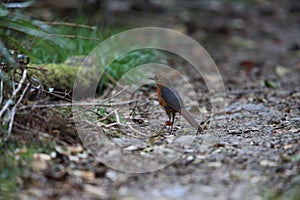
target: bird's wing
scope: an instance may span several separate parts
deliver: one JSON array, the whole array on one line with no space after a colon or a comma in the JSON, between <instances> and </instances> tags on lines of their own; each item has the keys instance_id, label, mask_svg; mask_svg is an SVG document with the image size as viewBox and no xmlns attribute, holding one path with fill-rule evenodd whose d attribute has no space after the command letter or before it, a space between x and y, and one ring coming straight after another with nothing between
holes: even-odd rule
<instances>
[{"instance_id":1,"label":"bird's wing","mask_svg":"<svg viewBox=\"0 0 300 200\"><path fill-rule=\"evenodd\" d=\"M167 87L163 86L165 87L161 87L161 95L164 100L168 106L178 112L182 112L180 111L184 108L182 99L181 98L177 91L171 88Z\"/></svg>"}]
</instances>

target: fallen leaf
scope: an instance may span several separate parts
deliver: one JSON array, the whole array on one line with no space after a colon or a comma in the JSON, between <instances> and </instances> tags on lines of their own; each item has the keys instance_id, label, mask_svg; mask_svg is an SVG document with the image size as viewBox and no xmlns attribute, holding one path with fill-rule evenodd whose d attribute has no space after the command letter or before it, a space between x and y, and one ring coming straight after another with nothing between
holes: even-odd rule
<instances>
[{"instance_id":1,"label":"fallen leaf","mask_svg":"<svg viewBox=\"0 0 300 200\"><path fill-rule=\"evenodd\" d=\"M281 86L279 82L275 82L270 80L265 80L265 85L270 88L279 88Z\"/></svg>"},{"instance_id":2,"label":"fallen leaf","mask_svg":"<svg viewBox=\"0 0 300 200\"><path fill-rule=\"evenodd\" d=\"M282 77L289 73L290 71L288 68L278 65L275 67L275 72L280 76Z\"/></svg>"},{"instance_id":3,"label":"fallen leaf","mask_svg":"<svg viewBox=\"0 0 300 200\"><path fill-rule=\"evenodd\" d=\"M92 181L95 180L95 173L93 171L81 170L73 170L68 173L75 176L82 177L84 179Z\"/></svg>"},{"instance_id":4,"label":"fallen leaf","mask_svg":"<svg viewBox=\"0 0 300 200\"><path fill-rule=\"evenodd\" d=\"M108 198L108 194L107 193L102 187L98 186L91 185L89 184L85 184L83 187L86 192L96 196L97 198L102 199L106 199Z\"/></svg>"},{"instance_id":5,"label":"fallen leaf","mask_svg":"<svg viewBox=\"0 0 300 200\"><path fill-rule=\"evenodd\" d=\"M67 146L67 150L72 153L74 154L81 153L83 151L83 147L81 146Z\"/></svg>"},{"instance_id":6,"label":"fallen leaf","mask_svg":"<svg viewBox=\"0 0 300 200\"><path fill-rule=\"evenodd\" d=\"M34 159L38 160L42 160L47 161L51 160L51 156L47 154L41 153L34 153L33 156Z\"/></svg>"}]
</instances>

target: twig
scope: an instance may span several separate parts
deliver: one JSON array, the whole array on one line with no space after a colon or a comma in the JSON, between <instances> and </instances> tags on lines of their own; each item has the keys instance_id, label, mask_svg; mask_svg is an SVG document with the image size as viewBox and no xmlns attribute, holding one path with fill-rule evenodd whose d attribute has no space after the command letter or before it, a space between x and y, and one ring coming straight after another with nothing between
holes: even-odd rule
<instances>
[{"instance_id":1,"label":"twig","mask_svg":"<svg viewBox=\"0 0 300 200\"><path fill-rule=\"evenodd\" d=\"M0 117L2 117L2 116L8 108L13 102L13 100L17 94L21 89L24 82L27 76L27 71L25 68L23 71L22 78L19 83L17 88L14 90L12 95L9 100L7 100L5 104L1 110L0 113Z\"/></svg>"},{"instance_id":2,"label":"twig","mask_svg":"<svg viewBox=\"0 0 300 200\"><path fill-rule=\"evenodd\" d=\"M96 38L91 38L82 36L70 35L55 34L46 34L49 36L63 37L65 38L76 39L89 40L100 41L100 39Z\"/></svg>"},{"instance_id":3,"label":"twig","mask_svg":"<svg viewBox=\"0 0 300 200\"><path fill-rule=\"evenodd\" d=\"M106 124L102 124L101 127L110 128L108 127L114 126L119 124L115 122L115 123Z\"/></svg>"},{"instance_id":4,"label":"twig","mask_svg":"<svg viewBox=\"0 0 300 200\"><path fill-rule=\"evenodd\" d=\"M112 96L108 98L103 100L102 103L106 102L118 96L123 93L124 89L125 91L127 87L128 87L130 86L125 86L124 88ZM92 112L95 112L89 109L91 108L87 107L89 108L85 108L85 109L75 113L73 113L74 115L80 113L78 112L83 112L89 110Z\"/></svg>"},{"instance_id":5,"label":"twig","mask_svg":"<svg viewBox=\"0 0 300 200\"><path fill-rule=\"evenodd\" d=\"M43 90L44 93L48 94L61 99L69 102L71 102L73 101L65 96L70 96L68 93L67 95L65 91L64 95L65 94L64 96L58 94L54 92L48 92L47 90Z\"/></svg>"},{"instance_id":6,"label":"twig","mask_svg":"<svg viewBox=\"0 0 300 200\"><path fill-rule=\"evenodd\" d=\"M61 26L59 25L64 26L68 26L75 27L84 28L94 30L98 29L94 26L90 26L81 24L70 23L66 22L60 22L54 21L56 22L43 22L43 23L55 26Z\"/></svg>"},{"instance_id":7,"label":"twig","mask_svg":"<svg viewBox=\"0 0 300 200\"><path fill-rule=\"evenodd\" d=\"M23 71L22 77L19 83L17 88L13 93L11 98L14 98L18 92L19 92L22 87L23 84L26 79L27 75L27 71L25 68Z\"/></svg>"},{"instance_id":8,"label":"twig","mask_svg":"<svg viewBox=\"0 0 300 200\"><path fill-rule=\"evenodd\" d=\"M129 120L131 116L132 117L137 107L137 102L136 100L135 105L130 114L126 120L125 122L126 124Z\"/></svg>"},{"instance_id":9,"label":"twig","mask_svg":"<svg viewBox=\"0 0 300 200\"><path fill-rule=\"evenodd\" d=\"M100 122L101 122L107 119L113 115L115 113L113 111L103 117L97 120Z\"/></svg>"},{"instance_id":10,"label":"twig","mask_svg":"<svg viewBox=\"0 0 300 200\"><path fill-rule=\"evenodd\" d=\"M126 88L126 91L129 91L127 92L131 94L135 91L129 89L129 87L125 87L113 78L109 73L105 72L104 72L106 76L107 76L109 80L113 82L113 83L117 85L117 87L122 88L122 89Z\"/></svg>"},{"instance_id":11,"label":"twig","mask_svg":"<svg viewBox=\"0 0 300 200\"><path fill-rule=\"evenodd\" d=\"M117 108L116 110L113 111L115 115L115 119L117 123L118 124L122 123L120 121L120 119Z\"/></svg>"},{"instance_id":12,"label":"twig","mask_svg":"<svg viewBox=\"0 0 300 200\"><path fill-rule=\"evenodd\" d=\"M95 128L101 128L101 126L95 123L93 123L87 120L81 120L76 122L81 124L82 125L79 127L83 127L83 125L87 124L88 125L93 127L93 128L97 127Z\"/></svg>"},{"instance_id":13,"label":"twig","mask_svg":"<svg viewBox=\"0 0 300 200\"><path fill-rule=\"evenodd\" d=\"M107 98L107 95L108 97L111 92L112 88L111 89L111 84L109 84L106 89L105 89L103 94L102 94L100 98L104 99Z\"/></svg>"},{"instance_id":14,"label":"twig","mask_svg":"<svg viewBox=\"0 0 300 200\"><path fill-rule=\"evenodd\" d=\"M125 126L132 130L133 132L138 133L138 136L132 134L128 134L132 137L140 139L143 138L148 138L148 136L144 134L140 131L138 131L131 126L130 124L125 124L127 125L123 125ZM140 136L144 136L145 137L140 137Z\"/></svg>"},{"instance_id":15,"label":"twig","mask_svg":"<svg viewBox=\"0 0 300 200\"><path fill-rule=\"evenodd\" d=\"M1 79L0 82L0 105L1 105L3 97L3 79Z\"/></svg>"},{"instance_id":16,"label":"twig","mask_svg":"<svg viewBox=\"0 0 300 200\"><path fill-rule=\"evenodd\" d=\"M129 86L124 86L126 87L122 87L124 88L122 89L115 94L110 97L103 100L103 102L109 101L110 100L118 96L124 92L124 91L128 89Z\"/></svg>"},{"instance_id":17,"label":"twig","mask_svg":"<svg viewBox=\"0 0 300 200\"><path fill-rule=\"evenodd\" d=\"M60 107L77 106L99 106L108 107L124 105L132 103L139 100L135 99L131 99L133 100L128 100L126 101L113 103L107 104L100 103L94 102L81 102L75 103L77 102L71 103L64 103L39 105L34 104L32 105L25 105L20 107L19 109L22 110L29 108L33 109L38 108L43 108Z\"/></svg>"},{"instance_id":18,"label":"twig","mask_svg":"<svg viewBox=\"0 0 300 200\"><path fill-rule=\"evenodd\" d=\"M7 141L8 138L10 137L14 121L14 118L16 111L17 106L20 104L24 97L27 92L28 88L30 87L30 83L27 83L27 84L18 100L13 107L10 114L11 114L10 119L8 130L6 138L4 138L4 142Z\"/></svg>"}]
</instances>

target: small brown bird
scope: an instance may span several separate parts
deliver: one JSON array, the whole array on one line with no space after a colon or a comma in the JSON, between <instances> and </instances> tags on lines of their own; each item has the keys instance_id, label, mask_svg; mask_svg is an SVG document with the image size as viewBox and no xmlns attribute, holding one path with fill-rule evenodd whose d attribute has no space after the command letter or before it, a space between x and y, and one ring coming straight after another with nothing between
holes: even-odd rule
<instances>
[{"instance_id":1,"label":"small brown bird","mask_svg":"<svg viewBox=\"0 0 300 200\"><path fill-rule=\"evenodd\" d=\"M193 127L197 129L198 132L201 132L202 129L198 122L193 118L189 111L186 110L183 104L183 103L182 99L177 91L173 88L171 83L168 78L162 75L156 75L153 80L155 80L157 86L157 90L158 100L161 106L166 112L170 120L166 122L166 125L171 125L171 131L169 132L172 132L174 122L176 113L178 113L182 115Z\"/></svg>"}]
</instances>

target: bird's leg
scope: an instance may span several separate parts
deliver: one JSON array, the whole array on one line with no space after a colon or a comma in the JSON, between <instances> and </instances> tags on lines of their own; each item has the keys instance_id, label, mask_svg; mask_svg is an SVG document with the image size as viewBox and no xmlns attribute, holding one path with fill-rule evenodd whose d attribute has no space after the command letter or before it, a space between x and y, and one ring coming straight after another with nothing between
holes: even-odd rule
<instances>
[{"instance_id":1,"label":"bird's leg","mask_svg":"<svg viewBox=\"0 0 300 200\"><path fill-rule=\"evenodd\" d=\"M173 127L174 122L176 113L171 113L171 126L170 135L172 133Z\"/></svg>"},{"instance_id":2,"label":"bird's leg","mask_svg":"<svg viewBox=\"0 0 300 200\"><path fill-rule=\"evenodd\" d=\"M172 120L171 122L172 116L172 114L171 113L167 113L169 120L165 122L165 125L168 126L172 126Z\"/></svg>"}]
</instances>

